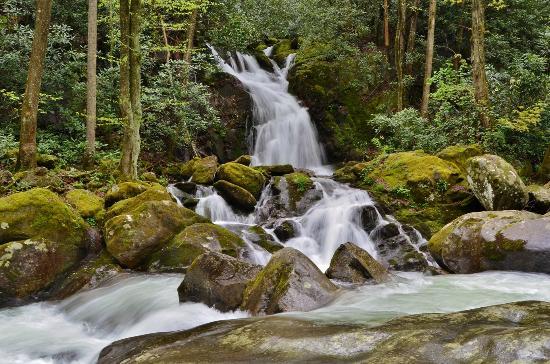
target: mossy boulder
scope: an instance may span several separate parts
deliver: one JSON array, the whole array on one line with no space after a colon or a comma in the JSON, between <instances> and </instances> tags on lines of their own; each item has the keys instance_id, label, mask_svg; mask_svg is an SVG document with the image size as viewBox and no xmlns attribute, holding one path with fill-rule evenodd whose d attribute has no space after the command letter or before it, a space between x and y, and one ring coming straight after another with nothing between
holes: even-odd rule
<instances>
[{"instance_id":1,"label":"mossy boulder","mask_svg":"<svg viewBox=\"0 0 550 364\"><path fill-rule=\"evenodd\" d=\"M92 192L87 190L81 189L73 189L66 193L65 198L70 205L84 218L93 218L96 220L101 220L104 216L105 212L104 207L104 199L98 196Z\"/></svg>"},{"instance_id":2,"label":"mossy boulder","mask_svg":"<svg viewBox=\"0 0 550 364\"><path fill-rule=\"evenodd\" d=\"M243 232L246 238L251 242L261 247L267 251L271 253L281 250L284 246L276 241L273 236L268 233L259 225L255 225L250 227Z\"/></svg>"},{"instance_id":3,"label":"mossy boulder","mask_svg":"<svg viewBox=\"0 0 550 364\"><path fill-rule=\"evenodd\" d=\"M390 211L399 221L415 227L425 236L429 237L441 229L445 224L466 213L483 209L469 190L466 176L456 164L421 151L412 151L382 155L372 161L346 165L334 173L334 178L338 181L351 184L356 187L368 190L371 195L385 208Z\"/></svg>"},{"instance_id":4,"label":"mossy boulder","mask_svg":"<svg viewBox=\"0 0 550 364\"><path fill-rule=\"evenodd\" d=\"M280 165L276 165L262 166L253 167L257 170L269 176L282 176L282 175L294 173L295 171L293 166L289 164L284 164Z\"/></svg>"},{"instance_id":5,"label":"mossy boulder","mask_svg":"<svg viewBox=\"0 0 550 364\"><path fill-rule=\"evenodd\" d=\"M18 172L13 175L16 186L19 190L26 190L34 188L47 188L59 192L63 192L66 187L62 179L58 175L58 174L52 171L48 171L45 167L38 167L33 170Z\"/></svg>"},{"instance_id":6,"label":"mossy boulder","mask_svg":"<svg viewBox=\"0 0 550 364\"><path fill-rule=\"evenodd\" d=\"M128 213L142 204L146 202L155 201L167 201L172 202L174 200L171 194L167 192L164 188L148 188L143 192L133 197L119 201L112 205L107 211L105 215L106 220L110 219L116 216Z\"/></svg>"},{"instance_id":7,"label":"mossy boulder","mask_svg":"<svg viewBox=\"0 0 550 364\"><path fill-rule=\"evenodd\" d=\"M481 146L477 144L473 144L469 145L458 145L450 146L442 150L435 155L442 159L453 163L464 173L466 172L467 162L470 158L482 155L484 154Z\"/></svg>"},{"instance_id":8,"label":"mossy boulder","mask_svg":"<svg viewBox=\"0 0 550 364\"><path fill-rule=\"evenodd\" d=\"M499 156L486 154L486 155L475 157L468 160L467 169L469 185L476 197L487 210L520 210L524 208L528 201L528 193L522 179L512 165L511 165Z\"/></svg>"},{"instance_id":9,"label":"mossy boulder","mask_svg":"<svg viewBox=\"0 0 550 364\"><path fill-rule=\"evenodd\" d=\"M149 271L158 272L185 272L194 260L200 255L209 251L219 252L234 257L238 257L245 245L244 241L237 235L230 231L218 225L202 222L204 223L196 223L187 227L175 236L157 252L152 254L147 264Z\"/></svg>"},{"instance_id":10,"label":"mossy boulder","mask_svg":"<svg viewBox=\"0 0 550 364\"><path fill-rule=\"evenodd\" d=\"M305 213L313 204L322 198L322 192L316 188L314 183L310 176L305 173L299 172L295 172L279 177L275 177L273 181L273 186L275 198L273 202L276 206L273 208L280 210L279 213L271 214L274 216L282 217Z\"/></svg>"},{"instance_id":11,"label":"mossy boulder","mask_svg":"<svg viewBox=\"0 0 550 364\"><path fill-rule=\"evenodd\" d=\"M213 183L215 179L217 168L218 170L218 158L215 156L209 156L207 157L193 160L192 165L193 172L191 181L198 184L209 185Z\"/></svg>"},{"instance_id":12,"label":"mossy boulder","mask_svg":"<svg viewBox=\"0 0 550 364\"><path fill-rule=\"evenodd\" d=\"M113 185L107 193L105 197L105 207L107 208L119 201L131 198L136 196L146 191L151 185L147 183L143 182L124 182L119 184Z\"/></svg>"},{"instance_id":13,"label":"mossy boulder","mask_svg":"<svg viewBox=\"0 0 550 364\"><path fill-rule=\"evenodd\" d=\"M235 163L241 164L249 167L252 162L252 156L248 155L243 155L232 161Z\"/></svg>"},{"instance_id":14,"label":"mossy boulder","mask_svg":"<svg viewBox=\"0 0 550 364\"><path fill-rule=\"evenodd\" d=\"M250 212L254 211L257 201L255 197L251 193L245 189L232 183L228 182L224 180L221 180L214 183L214 187L229 204L234 207L245 212Z\"/></svg>"},{"instance_id":15,"label":"mossy boulder","mask_svg":"<svg viewBox=\"0 0 550 364\"><path fill-rule=\"evenodd\" d=\"M298 236L300 227L298 223L293 220L283 220L275 223L274 233L281 241L285 242L297 236Z\"/></svg>"},{"instance_id":16,"label":"mossy boulder","mask_svg":"<svg viewBox=\"0 0 550 364\"><path fill-rule=\"evenodd\" d=\"M328 278L350 283L360 284L364 283L368 280L372 279L377 283L384 283L388 282L392 279L390 273L365 250L352 243L348 242L339 246L332 258L326 274Z\"/></svg>"},{"instance_id":17,"label":"mossy boulder","mask_svg":"<svg viewBox=\"0 0 550 364\"><path fill-rule=\"evenodd\" d=\"M253 265L220 253L214 252L208 252L197 257L189 268L185 276L184 280L178 288L178 293L180 302L201 302L218 310L224 312L237 310L242 302L243 295L246 285L261 271L261 266Z\"/></svg>"},{"instance_id":18,"label":"mossy boulder","mask_svg":"<svg viewBox=\"0 0 550 364\"><path fill-rule=\"evenodd\" d=\"M54 169L59 160L59 158L53 155L45 154L38 154L37 157L37 165L41 167L44 167L50 169Z\"/></svg>"},{"instance_id":19,"label":"mossy boulder","mask_svg":"<svg viewBox=\"0 0 550 364\"><path fill-rule=\"evenodd\" d=\"M220 166L217 173L217 179L226 181L245 189L253 195L256 199L260 197L261 193L266 181L262 173L254 169L238 163L229 162Z\"/></svg>"},{"instance_id":20,"label":"mossy boulder","mask_svg":"<svg viewBox=\"0 0 550 364\"><path fill-rule=\"evenodd\" d=\"M244 293L241 309L246 310L255 315L260 314L272 314L291 311L308 311L324 305L334 298L338 289L317 267L310 259L298 250L291 248L284 248L274 254L269 262L256 277L248 284Z\"/></svg>"},{"instance_id":21,"label":"mossy boulder","mask_svg":"<svg viewBox=\"0 0 550 364\"><path fill-rule=\"evenodd\" d=\"M358 322L353 323L307 320L286 315L248 319L218 321L186 331L151 334L120 340L103 349L99 357L98 364L125 363L200 363L223 362L246 363L255 362L278 363L328 363L405 364L468 363L534 363L550 361L550 354L547 349L550 344L550 302L527 301L486 307L453 313L412 315L394 319L383 324L375 326Z\"/></svg>"},{"instance_id":22,"label":"mossy boulder","mask_svg":"<svg viewBox=\"0 0 550 364\"><path fill-rule=\"evenodd\" d=\"M175 202L163 200L165 201L147 201L130 211L112 218L105 222L104 233L107 249L119 263L128 268L137 268L153 253L161 248L177 234L186 227L198 222L204 222L206 219L185 208L179 207Z\"/></svg>"},{"instance_id":23,"label":"mossy boulder","mask_svg":"<svg viewBox=\"0 0 550 364\"><path fill-rule=\"evenodd\" d=\"M550 273L548 262L550 258L550 218L524 211L511 211L495 211L473 213L462 216L449 224L431 238L428 244L429 251L441 266L454 273L473 273L490 270L507 270Z\"/></svg>"},{"instance_id":24,"label":"mossy boulder","mask_svg":"<svg viewBox=\"0 0 550 364\"><path fill-rule=\"evenodd\" d=\"M47 189L37 188L28 191L14 194L4 198L0 198L0 244L13 241L43 238L57 243L78 246L85 246L86 233L89 227L85 222L73 209L66 205L58 195Z\"/></svg>"},{"instance_id":25,"label":"mossy boulder","mask_svg":"<svg viewBox=\"0 0 550 364\"><path fill-rule=\"evenodd\" d=\"M526 189L529 195L529 201L527 207L528 210L540 214L544 214L550 211L550 184L546 186L534 185L529 185Z\"/></svg>"}]
</instances>

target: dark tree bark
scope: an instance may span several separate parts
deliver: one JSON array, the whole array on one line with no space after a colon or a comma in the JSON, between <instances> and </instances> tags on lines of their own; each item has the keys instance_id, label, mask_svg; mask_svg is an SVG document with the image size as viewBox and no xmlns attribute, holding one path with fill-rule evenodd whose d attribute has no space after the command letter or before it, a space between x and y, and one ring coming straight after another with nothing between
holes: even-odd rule
<instances>
[{"instance_id":1,"label":"dark tree bark","mask_svg":"<svg viewBox=\"0 0 550 364\"><path fill-rule=\"evenodd\" d=\"M389 5L388 0L384 0L384 5L383 3L384 11L384 45L386 49L389 49L390 45L389 23Z\"/></svg>"},{"instance_id":2,"label":"dark tree bark","mask_svg":"<svg viewBox=\"0 0 550 364\"><path fill-rule=\"evenodd\" d=\"M138 176L138 161L140 150L140 130L142 115L141 101L140 44L141 20L141 0L120 0L121 49L120 72L120 98L121 114L123 122L122 154L120 166L121 178L128 180L136 180Z\"/></svg>"},{"instance_id":3,"label":"dark tree bark","mask_svg":"<svg viewBox=\"0 0 550 364\"><path fill-rule=\"evenodd\" d=\"M197 23L198 15L198 9L194 9L192 12L190 19L190 23L187 32L187 45L185 54L184 59L189 65L191 65L192 57L192 53L194 46L194 41Z\"/></svg>"},{"instance_id":4,"label":"dark tree bark","mask_svg":"<svg viewBox=\"0 0 550 364\"><path fill-rule=\"evenodd\" d=\"M406 6L406 0L398 0L398 19L396 32L395 49L395 60L398 84L397 87L397 111L403 110L405 89L404 80L404 71L405 41Z\"/></svg>"},{"instance_id":5,"label":"dark tree bark","mask_svg":"<svg viewBox=\"0 0 550 364\"><path fill-rule=\"evenodd\" d=\"M45 57L47 48L48 34L51 16L52 0L37 0L37 7L35 27L25 92L22 104L21 115L20 140L18 162L17 164L19 169L26 170L36 167L37 151L36 137L38 106L43 74Z\"/></svg>"},{"instance_id":6,"label":"dark tree bark","mask_svg":"<svg viewBox=\"0 0 550 364\"><path fill-rule=\"evenodd\" d=\"M88 43L87 66L87 110L86 133L86 149L84 159L84 163L87 168L93 167L95 154L96 131L97 87L97 0L89 0L88 17Z\"/></svg>"},{"instance_id":7,"label":"dark tree bark","mask_svg":"<svg viewBox=\"0 0 550 364\"><path fill-rule=\"evenodd\" d=\"M484 7L483 0L472 0L472 68L475 98L477 103L483 108L482 121L482 126L487 128L490 127L490 120L486 113L486 109L489 105L488 86L485 65L485 51L484 44L485 24Z\"/></svg>"},{"instance_id":8,"label":"dark tree bark","mask_svg":"<svg viewBox=\"0 0 550 364\"><path fill-rule=\"evenodd\" d=\"M415 0L412 9L412 13L410 21L410 25L407 44L407 48L406 52L409 54L412 54L415 48L417 28L418 12L419 12L420 0ZM408 61L407 66L407 74L412 75L413 71L413 63Z\"/></svg>"},{"instance_id":9,"label":"dark tree bark","mask_svg":"<svg viewBox=\"0 0 550 364\"><path fill-rule=\"evenodd\" d=\"M425 65L425 69L423 85L423 92L421 108L421 113L423 117L427 117L428 113L428 109L430 92L430 83L429 83L432 73L434 46L435 28L437 5L437 0L430 0L428 19L428 29L426 50Z\"/></svg>"}]
</instances>

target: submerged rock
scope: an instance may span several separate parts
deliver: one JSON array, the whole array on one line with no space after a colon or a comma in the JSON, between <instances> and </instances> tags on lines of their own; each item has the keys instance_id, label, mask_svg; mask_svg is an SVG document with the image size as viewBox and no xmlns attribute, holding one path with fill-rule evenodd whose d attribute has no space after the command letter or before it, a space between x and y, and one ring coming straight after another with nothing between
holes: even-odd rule
<instances>
[{"instance_id":1,"label":"submerged rock","mask_svg":"<svg viewBox=\"0 0 550 364\"><path fill-rule=\"evenodd\" d=\"M285 242L297 236L300 228L298 223L293 220L284 220L279 222L275 226L274 233L281 241Z\"/></svg>"},{"instance_id":2,"label":"submerged rock","mask_svg":"<svg viewBox=\"0 0 550 364\"><path fill-rule=\"evenodd\" d=\"M391 277L390 273L365 250L352 243L348 242L339 246L331 260L330 266L326 273L328 278L345 282L361 284L373 278L376 283L384 283L390 281Z\"/></svg>"},{"instance_id":3,"label":"submerged rock","mask_svg":"<svg viewBox=\"0 0 550 364\"><path fill-rule=\"evenodd\" d=\"M185 208L180 207L173 201L151 201L145 202L129 212L112 218L105 223L104 233L107 249L123 266L131 268L138 267L151 254L159 249L179 232L186 227L198 222L206 222L206 219Z\"/></svg>"},{"instance_id":4,"label":"submerged rock","mask_svg":"<svg viewBox=\"0 0 550 364\"><path fill-rule=\"evenodd\" d=\"M214 183L214 187L229 204L245 212L250 212L254 211L257 201L255 197L249 192L245 189L236 185L231 183L224 180L221 180Z\"/></svg>"},{"instance_id":5,"label":"submerged rock","mask_svg":"<svg viewBox=\"0 0 550 364\"><path fill-rule=\"evenodd\" d=\"M246 288L241 309L246 310L254 314L272 314L291 311L308 311L324 305L334 298L338 289L317 267L307 256L293 248L285 248L275 253L267 265Z\"/></svg>"},{"instance_id":6,"label":"submerged rock","mask_svg":"<svg viewBox=\"0 0 550 364\"><path fill-rule=\"evenodd\" d=\"M211 251L218 252L234 257L238 257L245 244L241 238L232 232L218 225L210 223L196 223L187 227L173 238L172 240L151 256L147 264L149 271L158 272L185 272L188 266L201 254Z\"/></svg>"},{"instance_id":7,"label":"submerged rock","mask_svg":"<svg viewBox=\"0 0 550 364\"><path fill-rule=\"evenodd\" d=\"M240 187L251 193L256 199L260 197L261 193L266 181L262 173L254 169L238 163L231 162L222 165L218 170L217 175L218 180L224 180Z\"/></svg>"},{"instance_id":8,"label":"submerged rock","mask_svg":"<svg viewBox=\"0 0 550 364\"><path fill-rule=\"evenodd\" d=\"M243 362L306 363L328 363L341 362L430 364L453 363L529 363L550 361L550 354L547 349L550 345L550 303L532 301L506 304L447 314L425 314L402 317L374 327L360 324L339 324L306 320L284 316L250 319L220 321L201 326L187 331L152 334L120 340L103 349L99 357L99 364L124 363L180 363Z\"/></svg>"},{"instance_id":9,"label":"submerged rock","mask_svg":"<svg viewBox=\"0 0 550 364\"><path fill-rule=\"evenodd\" d=\"M433 236L428 245L429 250L439 264L454 273L472 273L490 270L507 270L550 273L550 266L548 262L550 258L550 218L524 211L492 211L488 212L473 213L462 216L446 226L439 232Z\"/></svg>"},{"instance_id":10,"label":"submerged rock","mask_svg":"<svg viewBox=\"0 0 550 364\"><path fill-rule=\"evenodd\" d=\"M273 239L274 238L260 226L256 225L247 229L244 233L247 239L251 242L261 247L267 251L271 253L281 250L284 246Z\"/></svg>"},{"instance_id":11,"label":"submerged rock","mask_svg":"<svg viewBox=\"0 0 550 364\"><path fill-rule=\"evenodd\" d=\"M467 164L468 180L470 187L477 198L486 209L491 211L496 210L520 210L524 208L528 201L528 194L525 186L521 178L514 168L507 162L499 156L487 154L469 159Z\"/></svg>"},{"instance_id":12,"label":"submerged rock","mask_svg":"<svg viewBox=\"0 0 550 364\"><path fill-rule=\"evenodd\" d=\"M186 274L184 280L178 288L178 293L180 302L201 302L218 310L224 312L236 310L241 305L243 297L243 293L247 284L260 272L261 267L244 262L221 253L213 252L206 252L195 259Z\"/></svg>"}]
</instances>

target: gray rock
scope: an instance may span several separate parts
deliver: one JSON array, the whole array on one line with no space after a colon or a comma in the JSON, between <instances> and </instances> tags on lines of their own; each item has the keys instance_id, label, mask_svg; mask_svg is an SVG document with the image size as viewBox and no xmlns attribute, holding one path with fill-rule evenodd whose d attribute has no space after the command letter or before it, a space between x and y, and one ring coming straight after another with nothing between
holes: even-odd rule
<instances>
[{"instance_id":1,"label":"gray rock","mask_svg":"<svg viewBox=\"0 0 550 364\"><path fill-rule=\"evenodd\" d=\"M367 252L356 245L348 242L339 246L332 258L331 262L326 274L329 278L351 283L363 283L372 278L376 283L384 283L391 280L391 276L388 271Z\"/></svg>"}]
</instances>

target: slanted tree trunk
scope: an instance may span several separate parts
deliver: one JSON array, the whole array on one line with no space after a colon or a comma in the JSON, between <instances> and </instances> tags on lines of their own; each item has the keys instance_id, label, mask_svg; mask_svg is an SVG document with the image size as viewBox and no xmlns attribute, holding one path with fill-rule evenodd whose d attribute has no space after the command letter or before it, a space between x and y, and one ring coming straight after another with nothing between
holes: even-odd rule
<instances>
[{"instance_id":1,"label":"slanted tree trunk","mask_svg":"<svg viewBox=\"0 0 550 364\"><path fill-rule=\"evenodd\" d=\"M127 180L136 180L138 175L138 169L137 164L140 151L140 128L142 116L141 99L140 51L141 11L141 0L120 0L121 49L120 72L120 99L121 113L123 124L122 153L120 167L121 177Z\"/></svg>"},{"instance_id":2,"label":"slanted tree trunk","mask_svg":"<svg viewBox=\"0 0 550 364\"><path fill-rule=\"evenodd\" d=\"M430 92L430 80L432 73L432 71L434 48L435 27L437 4L437 0L430 0L428 18L428 29L426 50L425 65L425 69L423 85L423 91L421 109L421 113L423 117L427 117L428 113L428 109Z\"/></svg>"},{"instance_id":3,"label":"slanted tree trunk","mask_svg":"<svg viewBox=\"0 0 550 364\"><path fill-rule=\"evenodd\" d=\"M97 85L97 6L97 0L89 0L88 17L88 43L87 66L87 109L86 132L86 149L84 159L84 163L87 168L93 167L95 154L96 130L96 125Z\"/></svg>"},{"instance_id":4,"label":"slanted tree trunk","mask_svg":"<svg viewBox=\"0 0 550 364\"><path fill-rule=\"evenodd\" d=\"M398 112L403 110L405 88L404 81L404 67L403 67L405 52L405 34L406 12L406 0L398 0L398 19L396 32L395 49L395 60L398 84L397 87L397 110Z\"/></svg>"},{"instance_id":5,"label":"slanted tree trunk","mask_svg":"<svg viewBox=\"0 0 550 364\"><path fill-rule=\"evenodd\" d=\"M170 62L171 56L170 47L167 29L166 24L164 21L164 18L161 14L160 18L162 31L164 43L164 45L166 49L166 63Z\"/></svg>"},{"instance_id":6,"label":"slanted tree trunk","mask_svg":"<svg viewBox=\"0 0 550 364\"><path fill-rule=\"evenodd\" d=\"M415 48L416 37L417 27L418 13L420 2L420 0L415 0L412 9L413 12L411 17L407 45L407 53L412 55ZM407 74L412 75L413 71L413 63L408 61L407 66Z\"/></svg>"},{"instance_id":7,"label":"slanted tree trunk","mask_svg":"<svg viewBox=\"0 0 550 364\"><path fill-rule=\"evenodd\" d=\"M37 6L35 26L25 92L22 104L21 115L20 140L19 153L17 167L22 170L27 170L36 167L37 151L36 137L38 106L41 87L46 52L47 48L48 34L51 16L52 0L37 0Z\"/></svg>"},{"instance_id":8,"label":"slanted tree trunk","mask_svg":"<svg viewBox=\"0 0 550 364\"><path fill-rule=\"evenodd\" d=\"M489 103L488 89L488 85L485 67L485 53L484 44L485 24L484 7L483 0L472 0L472 68L475 100L483 108L482 121L482 126L487 128L490 127L490 120L486 113L486 109Z\"/></svg>"}]
</instances>

